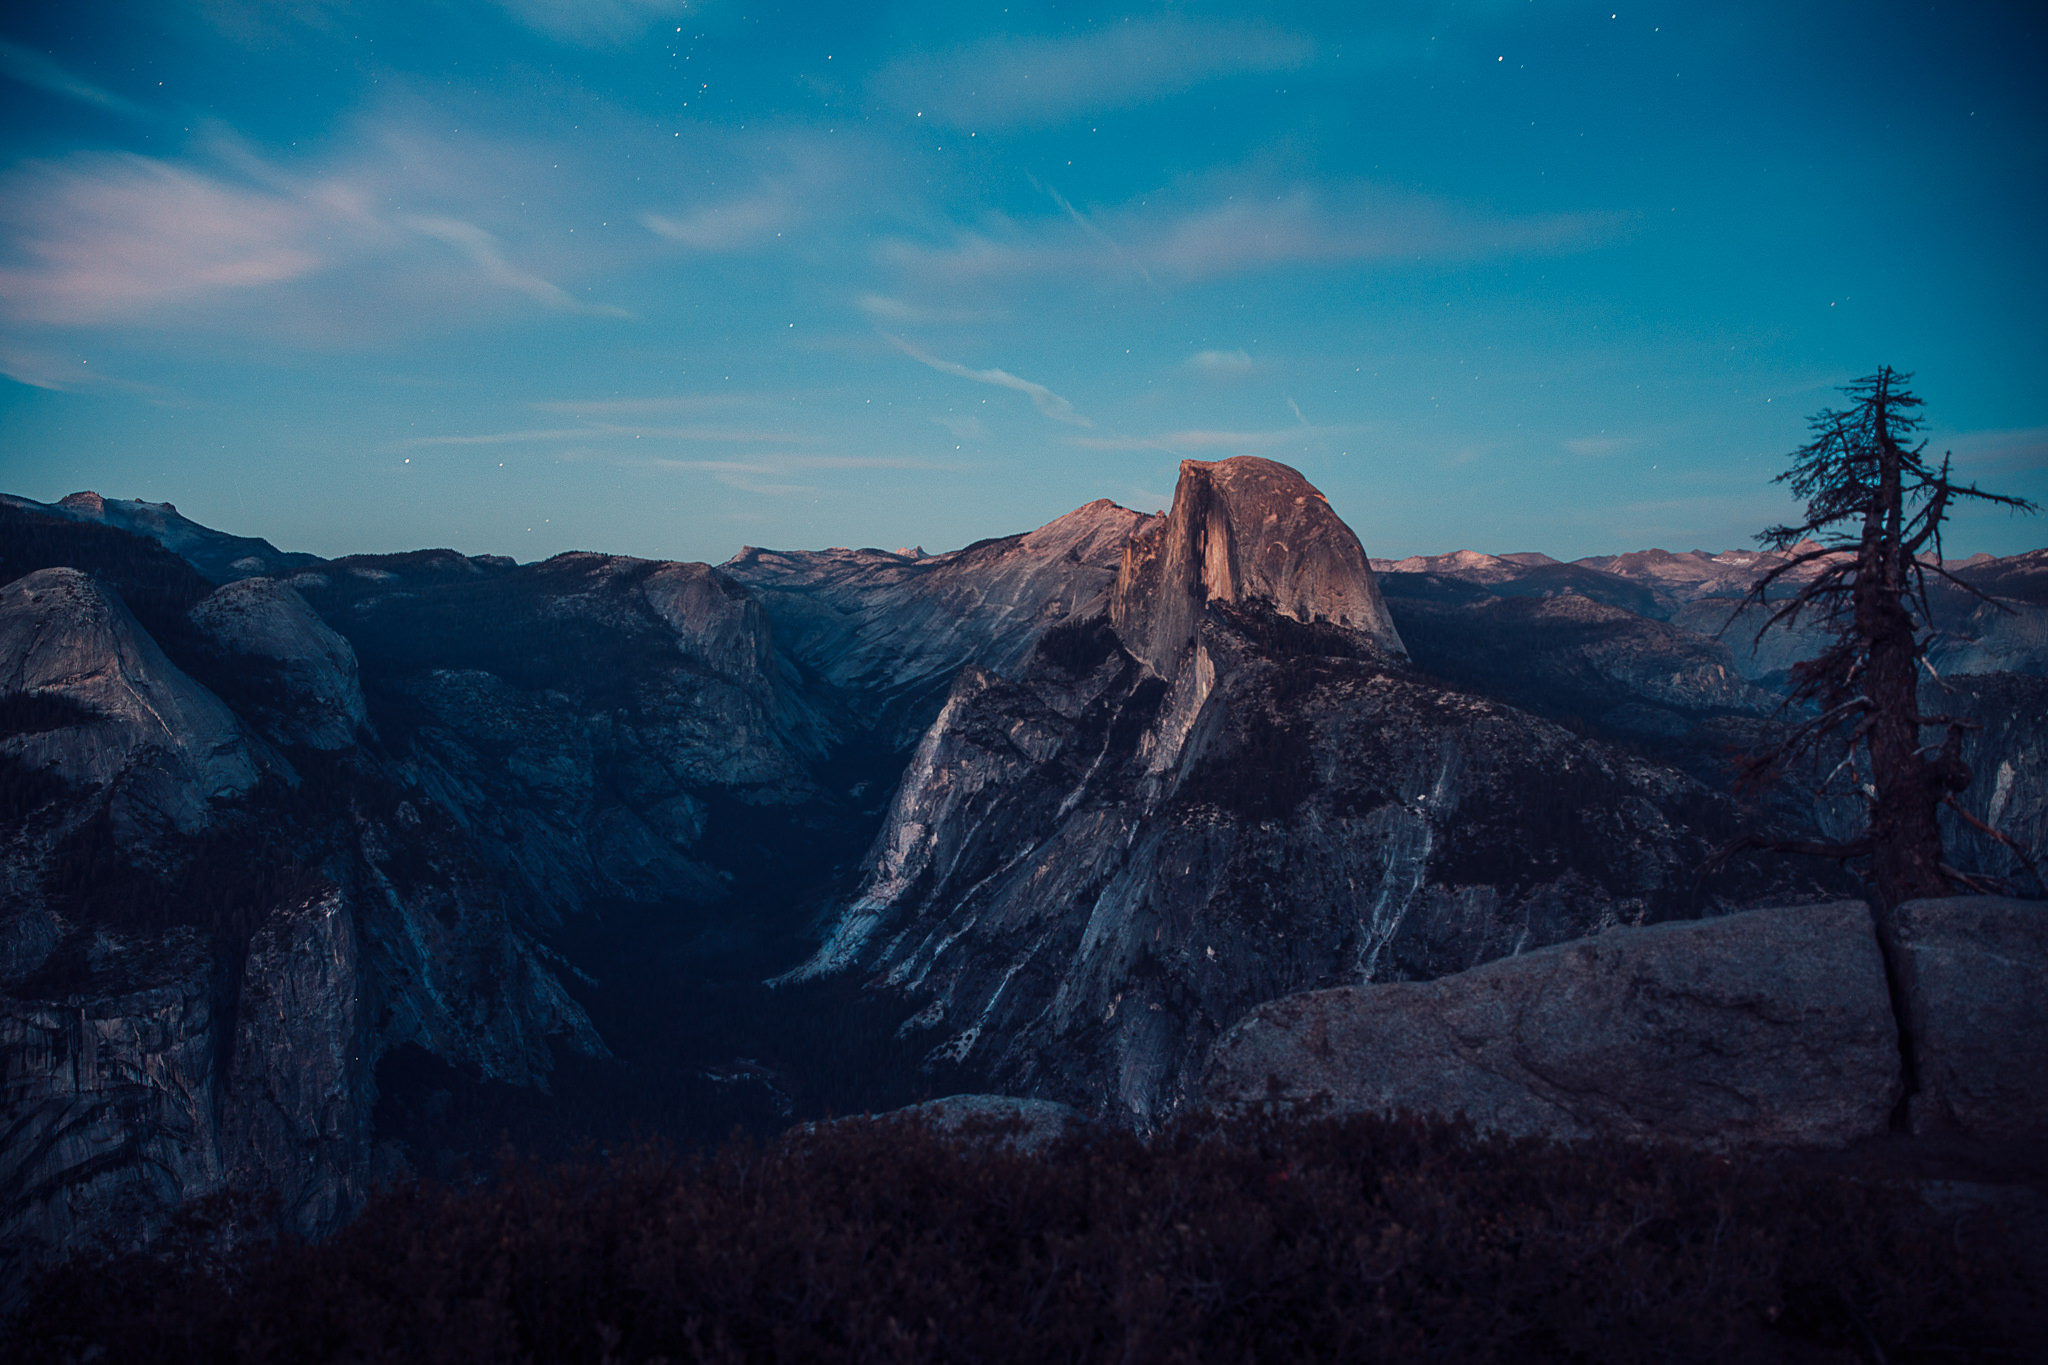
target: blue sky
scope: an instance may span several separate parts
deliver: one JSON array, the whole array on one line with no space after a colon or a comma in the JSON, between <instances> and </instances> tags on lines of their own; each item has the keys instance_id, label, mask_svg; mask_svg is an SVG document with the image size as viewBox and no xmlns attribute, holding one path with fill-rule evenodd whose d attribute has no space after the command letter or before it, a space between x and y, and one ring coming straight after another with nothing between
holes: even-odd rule
<instances>
[{"instance_id":1,"label":"blue sky","mask_svg":"<svg viewBox=\"0 0 2048 1365\"><path fill-rule=\"evenodd\" d=\"M719 562L742 545L954 545L1031 527L1098 496L1150 511L1170 497L1178 460L1259 453L1302 468L1379 556L1468 548L1575 556L1651 546L1733 548L1792 509L1770 481L1834 387L1885 362L1916 373L1935 444L1988 486L2048 502L2047 63L2039 11L2022 5L1422 3L1322 5L821 5L659 0L164 0L150 4L77 1L0 18L0 488L47 500L79 488L173 502L199 521L322 554L440 545L531 559L575 547ZM1954 524L1951 554L2048 545L2048 520L1967 513Z\"/></svg>"}]
</instances>

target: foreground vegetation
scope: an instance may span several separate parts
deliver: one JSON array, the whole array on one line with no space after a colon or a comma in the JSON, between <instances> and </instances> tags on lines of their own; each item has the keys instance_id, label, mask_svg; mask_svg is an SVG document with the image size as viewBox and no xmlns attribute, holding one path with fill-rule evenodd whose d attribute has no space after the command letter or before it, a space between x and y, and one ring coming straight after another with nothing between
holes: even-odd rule
<instances>
[{"instance_id":1,"label":"foreground vegetation","mask_svg":"<svg viewBox=\"0 0 2048 1365\"><path fill-rule=\"evenodd\" d=\"M1303 1121L1188 1119L1148 1142L1120 1132L1080 1132L1034 1156L989 1130L951 1138L907 1122L845 1122L764 1147L746 1140L683 1158L652 1144L551 1169L508 1160L492 1179L388 1189L332 1241L303 1244L262 1237L260 1209L215 1202L146 1251L84 1256L42 1278L0 1347L4 1361L1045 1361L2023 1359L2013 1255L1996 1234L1937 1217L1906 1187L1684 1152L1478 1139L1460 1126L1367 1118Z\"/></svg>"}]
</instances>

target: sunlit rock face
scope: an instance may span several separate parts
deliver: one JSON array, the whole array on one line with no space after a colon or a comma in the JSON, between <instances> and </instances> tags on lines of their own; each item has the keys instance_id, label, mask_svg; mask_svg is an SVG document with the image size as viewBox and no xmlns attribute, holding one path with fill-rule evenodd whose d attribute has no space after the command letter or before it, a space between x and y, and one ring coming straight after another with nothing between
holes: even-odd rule
<instances>
[{"instance_id":1,"label":"sunlit rock face","mask_svg":"<svg viewBox=\"0 0 2048 1365\"><path fill-rule=\"evenodd\" d=\"M118 597L75 568L52 568L32 573L0 587L0 701L22 716L0 742L0 751L30 770L44 771L74 786L102 788L110 794L112 813L125 839L167 826L190 834L207 825L213 805L245 793L262 775L262 764L236 717L221 701L171 663Z\"/></svg>"},{"instance_id":2,"label":"sunlit rock face","mask_svg":"<svg viewBox=\"0 0 2048 1365\"><path fill-rule=\"evenodd\" d=\"M1205 604L1257 606L1298 623L1327 623L1358 633L1395 658L1405 653L1357 536L1332 511L1323 495L1290 467L1259 458L1243 457L1217 462L1183 461L1171 511L1161 520L1147 525L1125 548L1111 600L1109 619L1127 648L1159 676L1173 675L1192 644Z\"/></svg>"},{"instance_id":3,"label":"sunlit rock face","mask_svg":"<svg viewBox=\"0 0 2048 1365\"><path fill-rule=\"evenodd\" d=\"M759 597L775 622L777 642L865 727L872 728L886 743L909 745L929 722L959 669L968 664L1007 672L1019 666L1048 629L1102 615L1132 535L1157 520L1100 499L1026 534L985 541L947 554L929 555L872 550L778 551L748 547L722 567Z\"/></svg>"},{"instance_id":4,"label":"sunlit rock face","mask_svg":"<svg viewBox=\"0 0 2048 1365\"><path fill-rule=\"evenodd\" d=\"M1014 674L964 669L905 772L860 890L801 977L849 970L902 1001L904 1031L930 1039L932 1063L1008 1091L1071 1103L1119 1121L1151 1124L1187 1099L1207 1047L1221 1029L1265 999L1342 982L1431 977L1603 927L1727 907L1758 884L1747 869L1698 888L1692 871L1732 822L1731 811L1691 780L1479 696L1457 692L1405 670L1357 542L1298 475L1264 461L1187 464L1173 513L1135 538L1120 567L1110 614L1048 631Z\"/></svg>"}]
</instances>

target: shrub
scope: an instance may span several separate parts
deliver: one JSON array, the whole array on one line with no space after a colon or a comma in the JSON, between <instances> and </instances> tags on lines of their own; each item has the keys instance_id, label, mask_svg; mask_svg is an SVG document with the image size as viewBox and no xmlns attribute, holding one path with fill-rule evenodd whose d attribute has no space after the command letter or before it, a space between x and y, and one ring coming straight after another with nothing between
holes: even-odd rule
<instances>
[{"instance_id":1,"label":"shrub","mask_svg":"<svg viewBox=\"0 0 2048 1365\"><path fill-rule=\"evenodd\" d=\"M1034 1157L979 1132L947 1137L908 1122L857 1121L681 1158L653 1144L550 1169L508 1159L493 1180L468 1186L417 1183L382 1192L356 1222L325 1244L263 1243L206 1218L146 1255L82 1257L42 1278L0 1360L330 1361L1211 1361L1270 1360L1619 1361L1793 1358L1816 1345L1900 1359L2019 1356L1985 1307L2003 1289L1996 1249L1963 1244L1905 1189L1683 1151L1478 1138L1459 1125L1376 1118L1303 1121L1188 1118L1152 1138L1089 1129Z\"/></svg>"}]
</instances>

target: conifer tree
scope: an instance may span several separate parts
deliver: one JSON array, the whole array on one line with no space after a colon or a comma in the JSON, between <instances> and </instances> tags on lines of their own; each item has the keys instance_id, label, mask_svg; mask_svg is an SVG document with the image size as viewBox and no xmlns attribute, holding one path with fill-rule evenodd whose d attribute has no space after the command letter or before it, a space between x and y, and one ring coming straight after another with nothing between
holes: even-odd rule
<instances>
[{"instance_id":1,"label":"conifer tree","mask_svg":"<svg viewBox=\"0 0 2048 1365\"><path fill-rule=\"evenodd\" d=\"M1943 523L1958 500L1980 500L2027 512L2039 510L2029 501L1954 482L1946 453L1937 467L1926 455L1909 375L1885 367L1842 388L1851 404L1810 418L1811 439L1792 454L1792 465L1776 479L1807 501L1803 520L1763 531L1759 543L1789 556L1756 583L1742 604L1764 611L1757 639L1773 626L1816 623L1832 638L1821 654L1793 666L1787 710L1811 710L1777 742L1745 763L1751 780L1773 780L1801 761L1814 761L1818 795L1862 797L1867 816L1861 833L1838 843L1747 842L1788 851L1868 860L1868 880L1882 906L1946 893L1976 881L1946 865L1938 815L1972 780L1960 751L1969 720L1919 710L1919 688L1932 621L1926 579L1933 574L1988 602L1987 595L1947 571L1941 559ZM1930 729L1944 732L1933 744L1924 739Z\"/></svg>"}]
</instances>

